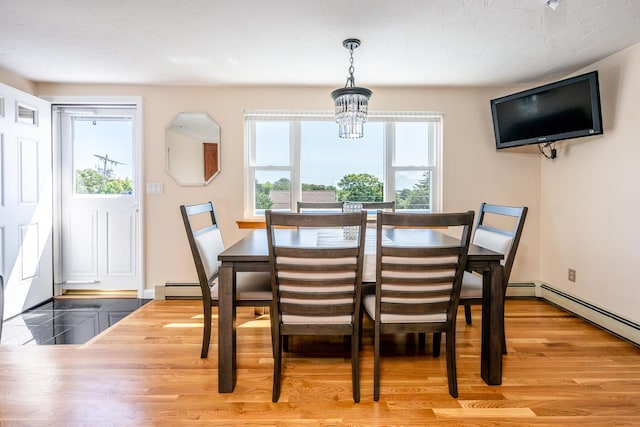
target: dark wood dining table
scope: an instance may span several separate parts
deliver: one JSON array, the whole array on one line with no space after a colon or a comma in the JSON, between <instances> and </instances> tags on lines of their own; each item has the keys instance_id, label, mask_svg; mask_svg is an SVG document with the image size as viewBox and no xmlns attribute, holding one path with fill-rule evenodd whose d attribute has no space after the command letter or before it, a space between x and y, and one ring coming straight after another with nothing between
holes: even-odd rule
<instances>
[{"instance_id":1,"label":"dark wood dining table","mask_svg":"<svg viewBox=\"0 0 640 427\"><path fill-rule=\"evenodd\" d=\"M254 229L246 236L218 255L221 262L219 272L218 339L218 392L223 393L233 392L236 381L236 315L235 292L235 273L243 272L269 271L268 247L266 229ZM483 274L482 332L481 357L481 376L488 385L500 385L502 381L502 347L504 303L502 254L472 244L469 248L466 270ZM425 229L417 233L413 230L404 233L400 230L385 230L386 236L398 245L425 243L436 245L446 244L447 240L452 238L439 230ZM296 239L300 238L299 230L281 229L276 231L285 238ZM375 229L368 229L367 235L375 234ZM365 250L365 270L367 262Z\"/></svg>"}]
</instances>

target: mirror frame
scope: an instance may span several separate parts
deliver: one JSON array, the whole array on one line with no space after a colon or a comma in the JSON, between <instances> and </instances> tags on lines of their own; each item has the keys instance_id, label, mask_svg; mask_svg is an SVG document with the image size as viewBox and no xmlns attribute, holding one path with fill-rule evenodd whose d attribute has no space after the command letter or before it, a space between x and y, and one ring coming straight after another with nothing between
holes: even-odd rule
<instances>
[{"instance_id":1,"label":"mirror frame","mask_svg":"<svg viewBox=\"0 0 640 427\"><path fill-rule=\"evenodd\" d=\"M165 126L166 172L181 186L206 186L221 172L220 127L209 114L202 112L180 112ZM198 179L196 174L200 174L202 178Z\"/></svg>"}]
</instances>

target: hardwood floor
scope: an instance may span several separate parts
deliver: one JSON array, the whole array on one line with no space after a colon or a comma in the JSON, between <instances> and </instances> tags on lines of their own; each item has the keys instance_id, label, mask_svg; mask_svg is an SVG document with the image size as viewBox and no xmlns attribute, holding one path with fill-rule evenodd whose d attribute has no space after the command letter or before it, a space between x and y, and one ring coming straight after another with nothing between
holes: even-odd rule
<instances>
[{"instance_id":1,"label":"hardwood floor","mask_svg":"<svg viewBox=\"0 0 640 427\"><path fill-rule=\"evenodd\" d=\"M365 320L365 333L361 354L361 403L353 404L348 343L332 339L313 345L310 339L292 339L284 360L280 403L271 403L272 363L268 319L254 320L252 307L238 309L238 382L233 394L217 394L216 357L217 346L215 333L209 359L199 359L202 327L199 301L152 301L86 344L62 346L0 346L0 425L119 426L214 426L247 425L262 426L417 425L458 425L471 426L516 425L575 426L640 425L640 349L554 307L538 300L507 300L506 313L508 353L504 358L503 385L487 386L480 378L480 311L474 306L474 325L464 325L463 309L459 311L457 349L459 399L452 399L447 392L444 342L439 359L431 358L429 340L425 350L419 350L414 336L387 336L385 341L381 367L381 401L373 402L373 363L372 330Z\"/></svg>"}]
</instances>

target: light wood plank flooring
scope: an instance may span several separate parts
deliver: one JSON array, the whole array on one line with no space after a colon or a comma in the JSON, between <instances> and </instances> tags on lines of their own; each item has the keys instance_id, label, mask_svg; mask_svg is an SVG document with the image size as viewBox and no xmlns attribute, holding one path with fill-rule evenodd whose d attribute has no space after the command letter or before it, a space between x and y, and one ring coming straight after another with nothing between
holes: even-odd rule
<instances>
[{"instance_id":1,"label":"light wood plank flooring","mask_svg":"<svg viewBox=\"0 0 640 427\"><path fill-rule=\"evenodd\" d=\"M513 425L579 426L640 425L640 349L554 307L538 300L507 300L506 325L509 354L504 357L503 385L487 386L480 378L480 307L474 306L474 325L466 326L460 309L458 324L458 400L448 396L443 338L442 356L432 359L429 339L426 350L419 350L414 336L387 336L382 362L380 402L372 402L373 353L372 330L367 321L361 356L361 404L352 402L348 344L341 340L327 339L318 345L305 338L291 340L289 353L285 354L280 403L271 403L272 364L268 319L256 320L250 307L238 311L238 381L234 394L218 394L216 370L217 338L213 338L209 359L199 359L202 323L199 301L153 301L84 345L54 346L0 346L0 425L119 426L222 426L239 425L262 426L454 425L473 426Z\"/></svg>"}]
</instances>

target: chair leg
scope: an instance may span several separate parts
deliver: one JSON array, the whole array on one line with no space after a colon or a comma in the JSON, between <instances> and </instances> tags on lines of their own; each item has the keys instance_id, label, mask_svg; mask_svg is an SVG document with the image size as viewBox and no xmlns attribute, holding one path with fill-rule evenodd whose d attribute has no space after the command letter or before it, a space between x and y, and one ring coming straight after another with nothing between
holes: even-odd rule
<instances>
[{"instance_id":1,"label":"chair leg","mask_svg":"<svg viewBox=\"0 0 640 427\"><path fill-rule=\"evenodd\" d=\"M464 306L465 318L466 324L471 325L472 323L471 307L470 304L465 304Z\"/></svg>"},{"instance_id":2,"label":"chair leg","mask_svg":"<svg viewBox=\"0 0 640 427\"><path fill-rule=\"evenodd\" d=\"M418 347L421 351L422 350L425 348L426 338L426 334L424 333L419 333L418 336Z\"/></svg>"},{"instance_id":3,"label":"chair leg","mask_svg":"<svg viewBox=\"0 0 640 427\"><path fill-rule=\"evenodd\" d=\"M458 397L457 380L456 357L455 329L455 324L451 331L446 333L446 356L447 372L449 392L452 397L456 398Z\"/></svg>"},{"instance_id":4,"label":"chair leg","mask_svg":"<svg viewBox=\"0 0 640 427\"><path fill-rule=\"evenodd\" d=\"M272 402L278 402L280 394L280 388L282 357L282 335L280 335L278 330L277 341L274 346L274 364L273 383L272 398Z\"/></svg>"},{"instance_id":5,"label":"chair leg","mask_svg":"<svg viewBox=\"0 0 640 427\"><path fill-rule=\"evenodd\" d=\"M441 340L442 334L441 332L437 332L433 334L432 352L432 356L435 358L439 357L440 355Z\"/></svg>"},{"instance_id":6,"label":"chair leg","mask_svg":"<svg viewBox=\"0 0 640 427\"><path fill-rule=\"evenodd\" d=\"M360 342L357 336L351 336L351 348L352 370L352 386L353 398L355 403L359 403L360 401L359 371L359 348Z\"/></svg>"},{"instance_id":7,"label":"chair leg","mask_svg":"<svg viewBox=\"0 0 640 427\"><path fill-rule=\"evenodd\" d=\"M505 328L505 322L504 315L503 313L502 324L502 354L505 355L507 354L506 333Z\"/></svg>"},{"instance_id":8,"label":"chair leg","mask_svg":"<svg viewBox=\"0 0 640 427\"><path fill-rule=\"evenodd\" d=\"M379 401L380 375L380 339L381 337L379 324L374 326L375 331L374 332L374 401Z\"/></svg>"},{"instance_id":9,"label":"chair leg","mask_svg":"<svg viewBox=\"0 0 640 427\"><path fill-rule=\"evenodd\" d=\"M282 337L283 343L283 350L284 352L288 352L289 350L289 336L284 336Z\"/></svg>"},{"instance_id":10,"label":"chair leg","mask_svg":"<svg viewBox=\"0 0 640 427\"><path fill-rule=\"evenodd\" d=\"M210 342L212 325L211 327L212 317L212 310L211 301L203 301L203 336L201 354L201 358L207 358Z\"/></svg>"}]
</instances>

